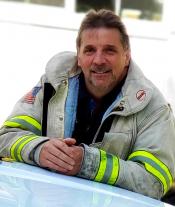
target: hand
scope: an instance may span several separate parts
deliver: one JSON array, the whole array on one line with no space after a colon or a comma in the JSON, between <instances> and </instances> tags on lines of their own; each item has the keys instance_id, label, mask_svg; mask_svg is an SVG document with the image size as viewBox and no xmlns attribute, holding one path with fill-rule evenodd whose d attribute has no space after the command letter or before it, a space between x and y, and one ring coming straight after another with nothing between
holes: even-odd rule
<instances>
[{"instance_id":1,"label":"hand","mask_svg":"<svg viewBox=\"0 0 175 207\"><path fill-rule=\"evenodd\" d=\"M72 149L72 153L73 157L72 157L75 162L75 165L73 165L73 169L68 171L68 172L64 174L69 175L76 175L80 170L84 154L84 150L83 147L77 146L71 146L70 148Z\"/></svg>"},{"instance_id":2,"label":"hand","mask_svg":"<svg viewBox=\"0 0 175 207\"><path fill-rule=\"evenodd\" d=\"M77 142L76 141L75 139L68 138L66 141L62 139L54 138L44 143L40 153L39 161L41 166L44 167L46 167L60 172L61 173L67 174L68 172L72 172L76 171L75 168L76 164L75 162L79 160L75 158L75 150L73 145Z\"/></svg>"}]
</instances>

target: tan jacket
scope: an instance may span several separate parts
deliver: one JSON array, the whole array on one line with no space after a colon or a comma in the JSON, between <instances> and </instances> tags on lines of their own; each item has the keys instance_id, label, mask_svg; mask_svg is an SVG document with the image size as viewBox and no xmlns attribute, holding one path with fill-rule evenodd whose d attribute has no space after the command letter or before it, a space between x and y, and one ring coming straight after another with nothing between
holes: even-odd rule
<instances>
[{"instance_id":1,"label":"tan jacket","mask_svg":"<svg viewBox=\"0 0 175 207\"><path fill-rule=\"evenodd\" d=\"M83 144L85 152L81 170L77 176L114 185L158 199L167 191L172 183L175 173L175 137L174 118L171 109L159 91L143 74L135 63L131 61L127 77L120 94L104 115L102 122L94 138L93 143L89 146ZM76 116L76 112L78 92L78 76L82 70L74 68L76 57L74 53L66 52L54 56L48 63L46 67L46 73L41 79L31 97L26 95L19 100L13 111L4 124L0 131L0 156L11 157L19 161L31 164L39 164L39 155L42 143L53 137L65 138L71 136L73 129ZM48 82L52 86L55 92L50 100L48 105L47 124L47 133L45 137L41 135L43 109L43 103L44 83ZM105 133L101 143L96 143L96 138L105 120L111 115L115 115L110 131Z\"/></svg>"}]
</instances>

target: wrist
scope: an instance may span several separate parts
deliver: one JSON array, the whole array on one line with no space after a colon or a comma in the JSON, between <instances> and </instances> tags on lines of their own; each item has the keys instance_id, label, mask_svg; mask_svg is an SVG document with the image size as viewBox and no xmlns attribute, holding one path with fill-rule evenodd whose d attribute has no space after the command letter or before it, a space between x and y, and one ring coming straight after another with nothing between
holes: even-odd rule
<instances>
[{"instance_id":1,"label":"wrist","mask_svg":"<svg viewBox=\"0 0 175 207\"><path fill-rule=\"evenodd\" d=\"M83 158L82 160L81 167L77 176L92 180L93 180L97 172L100 161L100 154L98 149L96 148L90 147L84 144L81 144L80 147L82 147L84 152Z\"/></svg>"}]
</instances>

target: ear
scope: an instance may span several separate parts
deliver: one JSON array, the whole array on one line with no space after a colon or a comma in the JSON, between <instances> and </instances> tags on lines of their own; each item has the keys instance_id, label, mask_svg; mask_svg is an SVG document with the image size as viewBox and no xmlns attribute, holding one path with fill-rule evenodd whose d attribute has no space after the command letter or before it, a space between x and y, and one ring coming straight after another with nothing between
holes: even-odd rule
<instances>
[{"instance_id":1,"label":"ear","mask_svg":"<svg viewBox=\"0 0 175 207\"><path fill-rule=\"evenodd\" d=\"M130 50L126 50L125 53L125 65L128 66L131 58L131 51Z\"/></svg>"},{"instance_id":2,"label":"ear","mask_svg":"<svg viewBox=\"0 0 175 207\"><path fill-rule=\"evenodd\" d=\"M81 68L80 57L79 48L78 50L77 48L77 62L78 66L80 66Z\"/></svg>"},{"instance_id":3,"label":"ear","mask_svg":"<svg viewBox=\"0 0 175 207\"><path fill-rule=\"evenodd\" d=\"M79 67L81 66L80 61L80 59L78 55L77 56L77 63Z\"/></svg>"}]
</instances>

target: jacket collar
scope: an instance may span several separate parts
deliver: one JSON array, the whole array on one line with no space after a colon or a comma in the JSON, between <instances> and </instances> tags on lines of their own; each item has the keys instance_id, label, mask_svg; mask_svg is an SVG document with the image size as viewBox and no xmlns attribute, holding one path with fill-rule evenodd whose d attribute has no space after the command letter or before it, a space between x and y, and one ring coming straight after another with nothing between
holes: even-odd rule
<instances>
[{"instance_id":1,"label":"jacket collar","mask_svg":"<svg viewBox=\"0 0 175 207\"><path fill-rule=\"evenodd\" d=\"M75 68L76 63L77 59L76 54L75 52L71 52L67 51L68 52L62 52L57 54L51 58L48 62L46 66L46 77L48 82L57 90L58 86L63 82L65 82L68 78L69 77L74 76L80 73L82 71L78 68Z\"/></svg>"},{"instance_id":2,"label":"jacket collar","mask_svg":"<svg viewBox=\"0 0 175 207\"><path fill-rule=\"evenodd\" d=\"M121 98L119 103L116 105L115 110L118 111L117 114L122 114L120 115L127 116L136 113L146 107L147 104L149 103L152 96L153 90L153 84L147 79L146 78L142 72L133 60L131 60L126 80L122 88L122 98ZM122 106L122 110L118 110L119 106Z\"/></svg>"}]
</instances>

